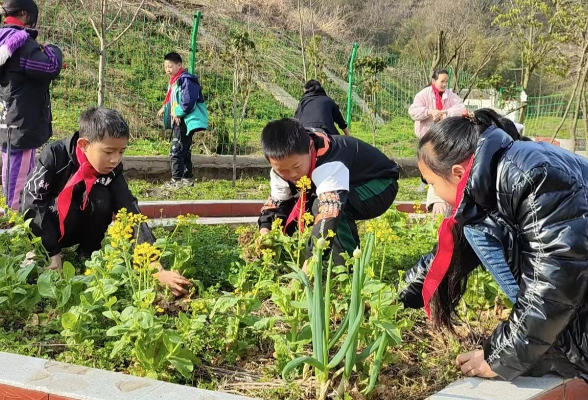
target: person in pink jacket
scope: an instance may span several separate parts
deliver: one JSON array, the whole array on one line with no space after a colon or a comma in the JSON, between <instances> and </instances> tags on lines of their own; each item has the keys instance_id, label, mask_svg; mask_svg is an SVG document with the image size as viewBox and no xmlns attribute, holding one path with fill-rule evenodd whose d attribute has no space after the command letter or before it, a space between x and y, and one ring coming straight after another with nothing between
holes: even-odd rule
<instances>
[{"instance_id":1,"label":"person in pink jacket","mask_svg":"<svg viewBox=\"0 0 588 400\"><path fill-rule=\"evenodd\" d=\"M466 109L460 97L447 88L449 79L448 71L444 69L439 69L434 71L432 78L432 84L419 92L415 97L413 104L409 107L409 115L415 122L415 134L420 140L424 135L433 124L447 117L461 116ZM448 207L446 203L436 195L433 188L429 186L427 197L426 206L433 214L444 213L448 212Z\"/></svg>"}]
</instances>

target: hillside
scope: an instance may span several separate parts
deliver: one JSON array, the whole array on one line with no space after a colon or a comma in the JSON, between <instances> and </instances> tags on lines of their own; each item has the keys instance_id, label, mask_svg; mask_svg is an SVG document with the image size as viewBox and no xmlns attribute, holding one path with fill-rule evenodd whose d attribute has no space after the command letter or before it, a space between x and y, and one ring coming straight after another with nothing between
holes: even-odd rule
<instances>
[{"instance_id":1,"label":"hillside","mask_svg":"<svg viewBox=\"0 0 588 400\"><path fill-rule=\"evenodd\" d=\"M170 0L148 0L135 21L119 40L107 49L106 90L105 105L120 110L130 122L134 143L130 152L149 154L167 154L167 139L155 115L165 95L167 80L162 69L162 56L171 50L179 51L188 65L192 17L198 9L204 14L199 33L196 71L200 76L211 117L211 130L198 138L199 151L205 153L232 153L233 118L232 97L234 65L226 56L233 32L247 32L257 48L250 56L254 71L245 107L238 106L243 119L238 124L239 154L258 153L257 136L267 120L293 115L292 108L301 94L304 75L298 23L302 15L307 78L319 78L345 114L347 108L345 84L353 41L360 41L358 59L368 55L382 57L389 66L380 76L376 112L385 124L379 128L376 143L392 156L409 156L413 154L415 142L406 112L416 92L428 83L428 68L414 49L416 36L405 37L407 30L429 32L418 24L424 11L412 0L379 0L365 4L348 0L330 0L320 3L304 2L298 14L297 4L282 0ZM41 40L55 43L63 49L67 67L52 88L55 137L71 133L76 127L77 118L83 109L96 103L99 42L87 15L98 17L98 0L85 1L81 8L79 0L49 0L43 3L40 22ZM111 29L107 39L111 40L123 31L130 21L138 3L124 1L110 3L106 20ZM363 108L353 103L353 133L367 141L372 141L369 104ZM396 20L391 26L399 35L392 41L382 28L376 8L383 5L393 6L407 21ZM456 82L465 87L473 78L467 63L462 63ZM363 77L357 73L355 90L360 99L367 99ZM493 73L497 67L491 64L478 78ZM488 0L476 0L474 7L487 7ZM481 56L472 53L470 65ZM449 52L451 40L449 36L446 46Z\"/></svg>"},{"instance_id":2,"label":"hillside","mask_svg":"<svg viewBox=\"0 0 588 400\"><path fill-rule=\"evenodd\" d=\"M211 117L211 131L201 142L201 152L231 152L232 134L232 66L220 57L230 39L230 32L248 32L256 47L256 63L255 80L239 131L240 155L257 152L257 136L265 121L293 114L292 106L300 96L304 79L298 33L288 24L274 25L288 9L279 10L280 2L250 3L239 11L216 2L210 4L185 1L170 3L163 1L151 1L146 4L129 30L107 52L106 105L122 111L131 124L134 142L143 143L140 152L167 153L167 139L158 140L163 133L155 114L165 94L167 82L162 70L162 57L167 51L177 50L187 62L189 56L191 17L197 9L205 14L200 26L196 71L200 75ZM96 12L78 7L75 0L69 0L67 8L55 0L48 0L41 11L40 29L42 40L55 43L63 49L67 66L52 89L54 125L57 138L75 130L77 117L82 110L96 102L98 42L87 16ZM352 44L328 35L336 19L322 25L317 25L317 34L322 33L320 42L315 43L314 58L308 56L308 79L317 77L324 81L329 94L340 104L344 113L346 108L346 93L341 87L326 78L327 74L339 80L347 80L347 66ZM388 121L394 116L404 115L413 93L421 86L422 77L404 76L399 80L393 67L383 80L387 96L381 96L380 108L384 119ZM110 37L115 37L131 19L134 6L126 5L122 8L121 17L115 19L118 9L113 6L107 21L115 20ZM412 128L399 120L397 124L402 130L400 148L413 150ZM370 137L368 124L361 122L355 126L357 132L363 132L367 141ZM354 121L364 120L360 107L354 107ZM390 146L398 140L389 137L377 143ZM371 48L360 47L360 56L371 53ZM389 124L382 131L398 130Z\"/></svg>"}]
</instances>

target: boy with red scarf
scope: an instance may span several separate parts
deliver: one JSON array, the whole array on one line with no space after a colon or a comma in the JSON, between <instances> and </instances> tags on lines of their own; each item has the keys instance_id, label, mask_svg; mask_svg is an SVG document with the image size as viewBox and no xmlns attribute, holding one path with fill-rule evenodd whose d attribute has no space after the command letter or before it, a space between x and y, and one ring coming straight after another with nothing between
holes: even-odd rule
<instances>
[{"instance_id":1,"label":"boy with red scarf","mask_svg":"<svg viewBox=\"0 0 588 400\"><path fill-rule=\"evenodd\" d=\"M166 74L171 77L163 107L158 111L158 116L164 118L164 125L166 129L172 129L172 140L170 152L172 176L170 186L175 187L186 185L193 186L193 168L191 158L191 146L194 133L208 129L208 116L207 111L198 77L189 73L183 69L181 56L175 52L170 52L164 58L164 67Z\"/></svg>"},{"instance_id":2,"label":"boy with red scarf","mask_svg":"<svg viewBox=\"0 0 588 400\"><path fill-rule=\"evenodd\" d=\"M2 5L2 11L5 16L0 32L0 143L2 147L2 184L7 205L14 210L19 210L20 198L28 173L34 168L36 149L46 143L52 134L50 97L49 92L50 83L59 76L62 66L62 52L57 46L47 44L42 46L36 41L39 32L35 28L38 17L38 8L33 0L5 0ZM7 127L12 127L9 137Z\"/></svg>"},{"instance_id":3,"label":"boy with red scarf","mask_svg":"<svg viewBox=\"0 0 588 400\"><path fill-rule=\"evenodd\" d=\"M29 176L23 191L23 197L20 209L27 219L31 219L30 227L33 233L40 238L51 259L50 269L62 269L61 250L79 244L77 251L82 256L87 257L101 248L101 243L115 213L124 208L135 214L140 213L137 200L132 194L122 173L123 167L121 162L129 136L129 129L127 124L119 113L114 110L103 108L90 108L80 115L80 129L74 135L51 144L44 149L35 168ZM175 272L165 270L159 265L158 277L161 283L168 286L176 296L187 292L183 287L191 283ZM155 239L147 224L143 223L138 229L138 243L146 242L153 243Z\"/></svg>"},{"instance_id":4,"label":"boy with red scarf","mask_svg":"<svg viewBox=\"0 0 588 400\"><path fill-rule=\"evenodd\" d=\"M390 208L397 194L399 171L397 164L376 148L351 136L331 135L314 128L308 129L295 119L283 119L271 122L262 131L261 146L265 156L271 164L270 181L271 194L263 208L259 220L260 233L264 235L269 232L276 218L280 218L284 225L284 231L289 234L304 227L304 221L297 220L301 212L311 212L315 218L312 233L315 238L327 238L330 230L336 235L330 244L335 265L344 265L341 253L347 253L350 257L360 244L356 221L376 218ZM310 179L310 187L301 192L297 186L304 176ZM307 247L307 259L312 256L313 243L312 238Z\"/></svg>"}]
</instances>

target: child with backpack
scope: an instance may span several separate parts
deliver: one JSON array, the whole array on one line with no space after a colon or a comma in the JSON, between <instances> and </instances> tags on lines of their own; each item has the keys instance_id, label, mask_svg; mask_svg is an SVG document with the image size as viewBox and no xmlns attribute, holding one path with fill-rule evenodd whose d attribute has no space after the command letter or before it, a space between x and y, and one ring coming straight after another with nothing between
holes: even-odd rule
<instances>
[{"instance_id":1,"label":"child with backpack","mask_svg":"<svg viewBox=\"0 0 588 400\"><path fill-rule=\"evenodd\" d=\"M174 51L164 56L164 67L166 74L170 76L170 80L164 104L158 113L158 117L163 117L165 127L172 130L172 138L170 152L172 178L169 184L171 187L192 186L194 181L193 166L191 158L191 147L194 133L208 129L208 114L198 77L184 70L181 56Z\"/></svg>"}]
</instances>

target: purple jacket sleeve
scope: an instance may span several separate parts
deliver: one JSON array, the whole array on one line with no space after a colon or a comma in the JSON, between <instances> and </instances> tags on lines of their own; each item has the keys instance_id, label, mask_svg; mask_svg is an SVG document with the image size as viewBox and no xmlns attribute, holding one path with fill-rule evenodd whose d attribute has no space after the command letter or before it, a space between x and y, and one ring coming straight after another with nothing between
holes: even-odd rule
<instances>
[{"instance_id":1,"label":"purple jacket sleeve","mask_svg":"<svg viewBox=\"0 0 588 400\"><path fill-rule=\"evenodd\" d=\"M26 52L21 54L20 65L24 70L27 75L35 79L44 80L51 80L55 79L59 76L62 66L62 62L63 56L61 51L57 46L51 45L47 45L41 48L41 46L35 47L32 51Z\"/></svg>"}]
</instances>

